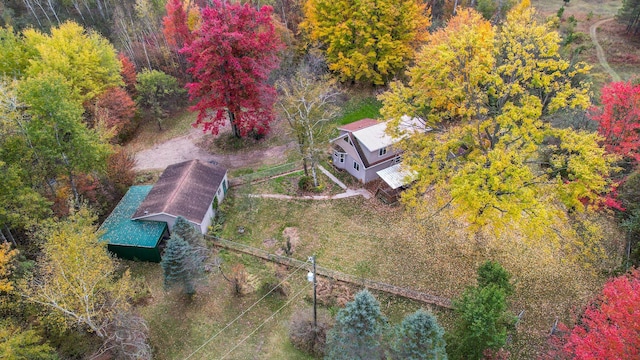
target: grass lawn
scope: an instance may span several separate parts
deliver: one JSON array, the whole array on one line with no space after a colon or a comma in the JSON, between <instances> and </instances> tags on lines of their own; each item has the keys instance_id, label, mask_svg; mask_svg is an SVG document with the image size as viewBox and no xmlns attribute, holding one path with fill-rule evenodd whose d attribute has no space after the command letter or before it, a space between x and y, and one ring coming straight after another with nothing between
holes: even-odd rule
<instances>
[{"instance_id":1,"label":"grass lawn","mask_svg":"<svg viewBox=\"0 0 640 360\"><path fill-rule=\"evenodd\" d=\"M264 295L260 290L239 298L233 295L229 285L220 274L210 274L205 284L199 287L197 295L190 302L175 291L167 292L162 289L162 272L159 264L129 262L134 276L144 276L151 292L150 298L146 304L140 306L139 310L149 325L151 342L153 349L154 359L184 359L222 329ZM288 322L291 315L298 308L311 308L306 299L311 292L305 277L306 271L300 270L290 278L291 298L302 289L303 292L226 357L225 359L282 359L303 360L312 358L294 348L288 340ZM279 295L270 294L232 325L226 329L195 354L190 359L219 359L228 352L289 300ZM248 271L259 278L268 277L273 270L273 266L251 258L246 258L233 254L225 254L225 267L228 271L232 262L244 262Z\"/></svg>"},{"instance_id":2,"label":"grass lawn","mask_svg":"<svg viewBox=\"0 0 640 360\"><path fill-rule=\"evenodd\" d=\"M502 239L485 244L476 239L467 238L460 227L443 219L433 219L432 223L419 224L399 207L387 207L374 200L355 198L327 201L257 199L240 195L239 189L230 194L231 209L228 213L222 237L262 248L265 239L276 239L279 246L284 243L283 230L287 227L296 227L301 238L293 256L302 259L316 253L319 265L352 274L451 298L461 295L465 287L474 283L476 268L486 259L498 260L512 273L516 292L511 301L511 309L515 313L525 310L517 335L509 349L516 358L534 358L546 341L546 337L556 317L570 323L572 311L584 305L598 290L604 280L604 276L569 264L560 257L550 256L543 250L513 241L507 248L497 245ZM236 230L242 225L246 231L240 235Z\"/></svg>"},{"instance_id":3,"label":"grass lawn","mask_svg":"<svg viewBox=\"0 0 640 360\"><path fill-rule=\"evenodd\" d=\"M174 291L168 292L163 290L160 264L128 262L134 276L144 277L150 291L149 300L138 308L149 326L154 359L183 359L196 350L263 296L265 291L259 290L239 298L234 296L229 285L220 274L210 274L191 302ZM238 320L201 348L191 359L219 359L251 333L270 316L281 308L280 312L267 322L225 358L238 360L253 359L305 360L314 358L295 349L288 340L289 317L296 311L312 311L312 294L304 269L297 271L291 269L286 273L291 276L288 281L291 287L290 295L286 298L279 295L269 294ZM225 273L229 274L233 264L242 263L250 274L255 275L258 283L266 279L272 279L275 272L275 265L250 257L221 251ZM380 293L374 293L381 304L381 308L391 324L398 324L404 316L421 308L429 308L417 302ZM450 310L431 309L442 324L449 325L453 318ZM319 311L326 311L334 315L339 308L326 309L319 305ZM301 291L300 296L293 298Z\"/></svg>"},{"instance_id":4,"label":"grass lawn","mask_svg":"<svg viewBox=\"0 0 640 360\"><path fill-rule=\"evenodd\" d=\"M380 110L383 104L374 97L363 97L357 96L350 99L343 107L343 114L336 119L336 125L344 125L366 118L371 118L375 119L380 117Z\"/></svg>"},{"instance_id":5,"label":"grass lawn","mask_svg":"<svg viewBox=\"0 0 640 360\"><path fill-rule=\"evenodd\" d=\"M300 194L298 183L304 174L304 171L301 171L271 179L267 181L256 183L251 187L251 192L258 194L282 194L291 196L308 195L333 195L344 192L338 185L333 182L323 173L318 170L318 178L321 185L325 189L321 192L317 193Z\"/></svg>"}]
</instances>

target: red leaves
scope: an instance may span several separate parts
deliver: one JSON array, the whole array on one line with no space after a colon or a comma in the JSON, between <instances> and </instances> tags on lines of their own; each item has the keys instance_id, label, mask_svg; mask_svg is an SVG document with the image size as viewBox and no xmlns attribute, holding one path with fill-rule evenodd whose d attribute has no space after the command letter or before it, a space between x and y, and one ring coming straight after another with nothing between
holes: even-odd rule
<instances>
[{"instance_id":1,"label":"red leaves","mask_svg":"<svg viewBox=\"0 0 640 360\"><path fill-rule=\"evenodd\" d=\"M95 102L95 104L91 110L93 115L94 121L100 121L116 135L120 134L128 129L135 114L135 103L126 91L119 87L115 87L109 89L99 96Z\"/></svg>"},{"instance_id":2,"label":"red leaves","mask_svg":"<svg viewBox=\"0 0 640 360\"><path fill-rule=\"evenodd\" d=\"M598 131L605 138L604 143L605 148L608 152L618 154L635 162L640 161L640 85L634 85L629 82L612 82L602 88L602 93L601 100L603 104L603 109L593 109L592 119L600 123Z\"/></svg>"},{"instance_id":3,"label":"red leaves","mask_svg":"<svg viewBox=\"0 0 640 360\"><path fill-rule=\"evenodd\" d=\"M121 71L121 75L125 84L126 88L130 95L135 95L136 83L136 71L135 66L131 60L127 56L122 53L119 53L118 57L121 63L122 67Z\"/></svg>"},{"instance_id":4,"label":"red leaves","mask_svg":"<svg viewBox=\"0 0 640 360\"><path fill-rule=\"evenodd\" d=\"M636 269L630 273L610 280L605 286L600 297L587 308L579 324L574 327L568 337L564 349L565 354L575 359L640 359L640 270Z\"/></svg>"},{"instance_id":5,"label":"red leaves","mask_svg":"<svg viewBox=\"0 0 640 360\"><path fill-rule=\"evenodd\" d=\"M239 136L244 136L253 131L262 134L266 133L273 118L273 106L275 99L275 89L266 82L270 73L279 63L278 52L283 46L274 29L271 18L271 7L263 6L259 11L248 5L231 4L214 1L213 6L202 10L201 26L194 32L194 39L181 50L188 58L192 65L189 70L195 81L186 85L191 99L198 101L191 109L199 112L196 124L202 124L205 132L218 133L220 127L229 120Z\"/></svg>"},{"instance_id":6,"label":"red leaves","mask_svg":"<svg viewBox=\"0 0 640 360\"><path fill-rule=\"evenodd\" d=\"M167 15L163 17L163 32L169 45L175 50L181 49L182 47L191 43L193 36L188 27L188 19L187 14L184 10L182 0L168 0L166 6Z\"/></svg>"}]
</instances>

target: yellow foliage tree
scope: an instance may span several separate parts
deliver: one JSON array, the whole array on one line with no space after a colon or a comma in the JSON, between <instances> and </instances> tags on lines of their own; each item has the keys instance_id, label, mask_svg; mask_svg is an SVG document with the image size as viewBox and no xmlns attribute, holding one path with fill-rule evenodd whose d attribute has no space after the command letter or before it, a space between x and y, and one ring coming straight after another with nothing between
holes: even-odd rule
<instances>
[{"instance_id":1,"label":"yellow foliage tree","mask_svg":"<svg viewBox=\"0 0 640 360\"><path fill-rule=\"evenodd\" d=\"M300 27L308 32L310 39L319 43L324 48L330 69L339 73L342 81L353 80L366 83L383 84L404 69L414 57L417 49L427 37L430 24L430 15L423 2L411 0L307 0L304 7L305 19Z\"/></svg>"},{"instance_id":2,"label":"yellow foliage tree","mask_svg":"<svg viewBox=\"0 0 640 360\"><path fill-rule=\"evenodd\" d=\"M13 269L13 262L18 253L18 249L11 249L9 243L2 243L0 246L0 293L5 292L9 292L13 290L13 285L10 279L11 274Z\"/></svg>"},{"instance_id":3,"label":"yellow foliage tree","mask_svg":"<svg viewBox=\"0 0 640 360\"><path fill-rule=\"evenodd\" d=\"M402 115L411 115L424 120L425 127L412 132L402 144L406 151L403 164L416 173L416 183L403 196L405 203L418 209L434 209L433 204L426 204L424 194L431 190L439 195L439 208L449 207L471 224L472 231L487 226L498 232L512 228L525 228L528 235L544 235L569 210L581 210L607 188L605 177L609 172L611 160L599 145L597 134L551 127L544 119L562 108L587 108L589 104L589 84L583 79L589 67L583 63L571 64L559 55L560 37L545 25L537 23L529 2L525 0L510 12L503 27L494 27L473 10L463 9L442 29L433 34L417 58L416 65L409 70L410 84L393 83L389 92L381 96L384 106L381 112L387 118L399 120ZM403 135L399 129L393 135Z\"/></svg>"},{"instance_id":4,"label":"yellow foliage tree","mask_svg":"<svg viewBox=\"0 0 640 360\"><path fill-rule=\"evenodd\" d=\"M119 275L117 271L118 265L117 261L109 255L104 242L100 242L94 224L96 217L84 206L64 220L50 225L44 230L43 259L39 262L38 272L26 292L31 301L50 307L64 316L70 326L79 324L103 339L108 339L110 329L120 313L126 313L129 309L128 299L132 296L133 290L129 272Z\"/></svg>"},{"instance_id":5,"label":"yellow foliage tree","mask_svg":"<svg viewBox=\"0 0 640 360\"><path fill-rule=\"evenodd\" d=\"M34 77L43 73L56 72L62 75L71 86L80 103L94 98L109 88L122 85L123 81L120 74L121 64L117 58L115 49L107 39L94 32L87 32L79 25L70 21L51 29L51 36L32 29L24 31L24 38L28 49L35 49L34 57L30 59L26 72L29 77Z\"/></svg>"}]
</instances>

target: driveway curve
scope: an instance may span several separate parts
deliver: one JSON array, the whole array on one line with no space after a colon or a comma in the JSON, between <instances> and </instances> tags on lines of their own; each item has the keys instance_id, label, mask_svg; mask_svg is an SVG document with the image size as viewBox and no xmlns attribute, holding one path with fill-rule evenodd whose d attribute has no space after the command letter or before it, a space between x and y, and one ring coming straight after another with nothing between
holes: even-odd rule
<instances>
[{"instance_id":1,"label":"driveway curve","mask_svg":"<svg viewBox=\"0 0 640 360\"><path fill-rule=\"evenodd\" d=\"M276 164L286 161L288 150L295 147L295 143L291 143L277 146L266 149L259 149L229 154L212 154L200 148L196 145L197 141L204 136L209 136L202 133L202 130L196 129L192 129L189 134L180 137L174 138L148 149L138 152L135 156L136 164L134 169L138 171L145 170L165 169L167 166L184 161L196 159L209 162L213 161L229 169L235 169Z\"/></svg>"}]
</instances>

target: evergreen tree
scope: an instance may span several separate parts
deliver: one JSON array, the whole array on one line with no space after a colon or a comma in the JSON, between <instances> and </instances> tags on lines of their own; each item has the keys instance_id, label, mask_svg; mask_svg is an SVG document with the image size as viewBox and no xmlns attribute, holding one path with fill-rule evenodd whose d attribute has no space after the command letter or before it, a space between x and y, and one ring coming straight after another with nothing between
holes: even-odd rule
<instances>
[{"instance_id":1,"label":"evergreen tree","mask_svg":"<svg viewBox=\"0 0 640 360\"><path fill-rule=\"evenodd\" d=\"M478 286L482 288L494 284L504 291L506 296L512 295L513 290L513 286L509 283L511 275L497 262L488 260L481 265L478 269Z\"/></svg>"},{"instance_id":2,"label":"evergreen tree","mask_svg":"<svg viewBox=\"0 0 640 360\"><path fill-rule=\"evenodd\" d=\"M188 259L191 248L187 242L179 236L175 234L173 234L167 243L161 262L161 266L163 269L165 287L169 288L177 284L181 284L186 294L191 295L195 293L195 287L191 278L188 267Z\"/></svg>"},{"instance_id":3,"label":"evergreen tree","mask_svg":"<svg viewBox=\"0 0 640 360\"><path fill-rule=\"evenodd\" d=\"M444 330L437 322L435 316L421 309L407 316L396 328L393 335L393 341L391 345L391 359L416 360L423 359L446 360L447 356L445 348L446 344L444 338Z\"/></svg>"},{"instance_id":4,"label":"evergreen tree","mask_svg":"<svg viewBox=\"0 0 640 360\"><path fill-rule=\"evenodd\" d=\"M200 246L204 246L204 240L202 234L187 220L184 217L178 216L174 225L172 232L177 235L184 239L187 243L193 247Z\"/></svg>"},{"instance_id":5,"label":"evergreen tree","mask_svg":"<svg viewBox=\"0 0 640 360\"><path fill-rule=\"evenodd\" d=\"M204 261L206 258L202 247L198 246L193 246L179 235L176 233L174 227L174 232L167 244L161 261L161 265L163 269L165 287L170 288L176 285L182 285L184 293L191 296L196 292L195 283L202 277L204 270Z\"/></svg>"},{"instance_id":6,"label":"evergreen tree","mask_svg":"<svg viewBox=\"0 0 640 360\"><path fill-rule=\"evenodd\" d=\"M371 360L384 358L384 354L380 340L387 319L381 314L379 303L369 291L363 290L356 295L353 301L348 303L345 308L340 310L336 317L336 324L329 334L326 347L327 351L326 359L336 360L345 359L343 360L364 359Z\"/></svg>"},{"instance_id":7,"label":"evergreen tree","mask_svg":"<svg viewBox=\"0 0 640 360\"><path fill-rule=\"evenodd\" d=\"M514 324L516 318L507 310L507 295L513 291L508 281L510 275L497 263L487 261L478 270L478 286L467 288L460 299L454 300L454 308L458 317L455 326L452 338L448 341L451 345L448 353L454 359L482 359L486 349L497 351L505 345L508 328Z\"/></svg>"}]
</instances>

